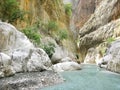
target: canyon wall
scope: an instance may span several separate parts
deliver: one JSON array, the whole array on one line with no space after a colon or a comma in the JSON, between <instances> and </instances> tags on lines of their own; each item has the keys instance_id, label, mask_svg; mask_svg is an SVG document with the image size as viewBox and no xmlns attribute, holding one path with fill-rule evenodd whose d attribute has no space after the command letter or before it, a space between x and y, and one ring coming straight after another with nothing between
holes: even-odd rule
<instances>
[{"instance_id":1,"label":"canyon wall","mask_svg":"<svg viewBox=\"0 0 120 90\"><path fill-rule=\"evenodd\" d=\"M108 65L108 69L117 72L119 72L119 62L116 62L120 60L118 58L114 59L114 61L111 57L114 57L114 53L115 54L117 58L117 55L119 54L117 50L112 53L110 50L109 53L110 57L105 57L105 60L104 57L108 52L105 51L110 48L112 42L118 40L120 36L120 16L120 10L119 12L120 6L120 1L118 0L102 0L100 4L99 4L95 10L95 11L90 17L87 21L81 28L79 31L79 48L81 57L81 61L88 60L88 56L89 58L93 56L90 56L89 51L92 50L94 50L90 48L95 48L93 49L95 50L91 52L93 53L95 51L96 54L93 54L95 55L99 55L100 57L96 59L92 60L95 61L96 61L97 64L97 61L101 60L106 63L108 62L107 67ZM86 58L87 56L87 60ZM119 48L118 49L119 51ZM89 64L89 61L88 62Z\"/></svg>"}]
</instances>

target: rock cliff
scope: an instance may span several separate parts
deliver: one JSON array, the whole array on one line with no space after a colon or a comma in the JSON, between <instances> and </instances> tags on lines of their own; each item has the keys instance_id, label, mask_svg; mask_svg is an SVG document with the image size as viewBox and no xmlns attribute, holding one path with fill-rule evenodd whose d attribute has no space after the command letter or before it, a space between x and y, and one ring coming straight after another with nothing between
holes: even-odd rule
<instances>
[{"instance_id":1,"label":"rock cliff","mask_svg":"<svg viewBox=\"0 0 120 90\"><path fill-rule=\"evenodd\" d=\"M19 20L18 19L17 25L21 27L21 25L23 26L23 27L27 25L31 25L40 21L44 22L45 23L46 23L50 20L54 20L65 24L66 25L69 23L67 22L65 13L64 6L61 0L32 0L34 1L28 0L18 0L20 4L20 8L24 11L26 12L25 18L24 16L25 21L21 22L19 22ZM24 24L20 24L22 23Z\"/></svg>"},{"instance_id":2,"label":"rock cliff","mask_svg":"<svg viewBox=\"0 0 120 90\"><path fill-rule=\"evenodd\" d=\"M72 26L75 26L71 28L71 29L75 30L73 31L76 36L78 36L78 34L79 30L90 17L94 12L96 8L96 6L97 8L101 0L88 0L90 1L86 0L79 0L77 5L76 6L74 10L74 12L72 16L71 23Z\"/></svg>"},{"instance_id":3,"label":"rock cliff","mask_svg":"<svg viewBox=\"0 0 120 90\"><path fill-rule=\"evenodd\" d=\"M58 46L62 46L62 47L67 49L67 53L68 52L76 53L76 48L74 40L73 40L71 31L69 29L69 24L70 18L68 17L71 17L67 15L65 11L65 5L64 5L62 0L32 0L34 1L28 0L19 0L20 4L20 8L27 13L25 15L24 17L24 21L20 21L18 20L16 25L17 25L18 28L23 28L27 26L31 26L35 24L35 25L39 25L38 31L39 29L40 35L43 37L40 39L44 39L41 41L45 41L45 38L49 37L53 37L51 38L53 39L57 42L63 44ZM59 38L61 32L61 35L65 33L68 34L64 37L67 37L68 35L69 38L62 40L60 41L62 42L58 42L61 40L58 40ZM56 28L54 29L56 30L49 30L48 31L49 27L51 28L58 27Z\"/></svg>"},{"instance_id":4,"label":"rock cliff","mask_svg":"<svg viewBox=\"0 0 120 90\"><path fill-rule=\"evenodd\" d=\"M118 0L102 0L100 4L96 9L94 13L90 18L84 25L80 30L79 33L79 44L81 55L81 60L83 61L87 53L87 50L92 47L95 47L101 44L102 43L106 42L107 40L111 38L115 38L120 36L119 27L119 15L120 15L119 11L120 5L120 1Z\"/></svg>"}]
</instances>

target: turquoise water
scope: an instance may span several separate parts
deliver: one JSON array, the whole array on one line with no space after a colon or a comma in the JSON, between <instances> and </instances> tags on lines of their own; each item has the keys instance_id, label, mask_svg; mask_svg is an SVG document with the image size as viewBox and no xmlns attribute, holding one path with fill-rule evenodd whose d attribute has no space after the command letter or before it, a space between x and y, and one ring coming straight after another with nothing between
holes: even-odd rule
<instances>
[{"instance_id":1,"label":"turquoise water","mask_svg":"<svg viewBox=\"0 0 120 90\"><path fill-rule=\"evenodd\" d=\"M63 77L64 79L65 77L65 82L61 84L53 86L47 87L43 89L40 90L120 90L120 75L115 73L110 72L103 69L101 69L94 65L83 65L82 68L82 70L76 71L69 71L61 73L61 74Z\"/></svg>"}]
</instances>

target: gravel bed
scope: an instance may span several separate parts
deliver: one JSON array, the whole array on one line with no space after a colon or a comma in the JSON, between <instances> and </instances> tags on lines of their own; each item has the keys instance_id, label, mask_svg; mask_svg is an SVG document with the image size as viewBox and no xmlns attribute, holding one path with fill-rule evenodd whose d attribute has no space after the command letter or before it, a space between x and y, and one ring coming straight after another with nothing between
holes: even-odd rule
<instances>
[{"instance_id":1,"label":"gravel bed","mask_svg":"<svg viewBox=\"0 0 120 90\"><path fill-rule=\"evenodd\" d=\"M53 85L58 84L63 82L63 78L61 78L61 76L59 74L52 71L44 71L42 72L37 72L23 73L19 73L13 76L0 79L0 90L36 90L38 88L42 88L44 87Z\"/></svg>"}]
</instances>

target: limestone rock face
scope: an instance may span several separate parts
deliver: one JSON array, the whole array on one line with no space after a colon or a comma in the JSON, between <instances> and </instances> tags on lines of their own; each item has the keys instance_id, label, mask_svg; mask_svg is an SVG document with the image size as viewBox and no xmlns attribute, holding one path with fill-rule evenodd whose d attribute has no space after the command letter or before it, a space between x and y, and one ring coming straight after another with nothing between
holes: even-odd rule
<instances>
[{"instance_id":1,"label":"limestone rock face","mask_svg":"<svg viewBox=\"0 0 120 90\"><path fill-rule=\"evenodd\" d=\"M120 21L118 16L120 15L118 7L119 9L120 5L120 1L118 0L102 0L98 7L96 9L94 13L90 18L84 25L80 30L79 33L79 44L81 56L81 61L83 61L87 53L87 50L92 47L96 47L97 46L105 41L110 38L115 38L120 36L120 32L119 30L120 24L119 26L120 22ZM115 15L115 19L114 17Z\"/></svg>"},{"instance_id":2,"label":"limestone rock face","mask_svg":"<svg viewBox=\"0 0 120 90\"><path fill-rule=\"evenodd\" d=\"M27 38L24 34L18 31L17 30L15 27L7 23L1 22L0 23L0 42L1 40L0 47L0 68L1 66L0 71L0 77L8 76L15 73L20 72L35 71L39 71L46 70L51 66L51 62L47 54L43 50L39 48L35 48L34 46Z\"/></svg>"},{"instance_id":3,"label":"limestone rock face","mask_svg":"<svg viewBox=\"0 0 120 90\"><path fill-rule=\"evenodd\" d=\"M102 0L88 0L90 1L86 0L78 0L78 2L76 3L78 3L75 8L74 7L73 14L71 20L71 26L70 24L71 28L71 29L75 35L75 36L78 35L79 30L87 21L90 17L95 11L95 10L98 5Z\"/></svg>"},{"instance_id":4,"label":"limestone rock face","mask_svg":"<svg viewBox=\"0 0 120 90\"><path fill-rule=\"evenodd\" d=\"M93 47L97 44L99 44L103 42L109 38L112 37L116 38L117 37L120 35L120 30L119 32L120 24L119 26L120 22L120 19L116 20L112 22L100 27L100 28L95 31L88 34L81 38L80 39L80 47L84 46L89 47L87 48Z\"/></svg>"},{"instance_id":5,"label":"limestone rock face","mask_svg":"<svg viewBox=\"0 0 120 90\"><path fill-rule=\"evenodd\" d=\"M41 42L44 42L45 39L43 38L50 37L47 43L51 41L51 39L55 41L55 42L57 41L58 43L56 44L61 43L59 42L60 40L58 40L60 36L59 32L63 31L67 32L67 36L69 37L71 37L65 40L61 40L61 41L62 46L67 49L68 53L69 52L75 53L76 51L76 49L75 44L73 39L72 41L71 32L69 30L69 26L68 28L69 22L69 16L67 15L66 14L65 8L63 2L63 0L18 0L20 4L20 9L21 9L26 12L29 12L25 14L24 18L25 20L23 22L18 20L17 25L17 27L23 28L27 26L33 26L33 27L37 25L38 25L39 29L39 31L42 37L40 38L43 39ZM55 25L52 25L52 29L53 27L57 27L57 29L53 30L48 30L48 25L50 28L50 26L54 21ZM55 49L59 49L60 45ZM59 52L60 51L56 52L59 53ZM57 39L56 41L54 40Z\"/></svg>"},{"instance_id":6,"label":"limestone rock face","mask_svg":"<svg viewBox=\"0 0 120 90\"><path fill-rule=\"evenodd\" d=\"M97 54L97 50L93 48L90 48L88 51L84 61L84 63L90 63L94 64L96 59Z\"/></svg>"},{"instance_id":7,"label":"limestone rock face","mask_svg":"<svg viewBox=\"0 0 120 90\"><path fill-rule=\"evenodd\" d=\"M87 19L92 15L90 14L94 13L96 6L95 1L97 0L88 0L90 1L86 0L80 0L78 4L76 10L77 8L75 15L76 13L75 18L75 22L79 28L81 24L81 26L87 21L85 20L89 20ZM83 24L82 25L82 23L83 23Z\"/></svg>"},{"instance_id":8,"label":"limestone rock face","mask_svg":"<svg viewBox=\"0 0 120 90\"><path fill-rule=\"evenodd\" d=\"M106 53L106 55L107 56L103 57L103 62L107 62L107 69L114 72L120 73L120 40L116 40L116 41L112 43L110 47L108 49Z\"/></svg>"},{"instance_id":9,"label":"limestone rock face","mask_svg":"<svg viewBox=\"0 0 120 90\"><path fill-rule=\"evenodd\" d=\"M113 0L115 1L111 0L103 0L100 4L100 5L95 11L95 12L91 17L80 30L79 33L80 37L82 37L86 34L88 34L96 30L100 27L103 26L111 21L112 17L112 16L116 14L114 11L114 7L116 10L115 6L116 7L118 6L115 4L120 3L120 1L118 0Z\"/></svg>"},{"instance_id":10,"label":"limestone rock face","mask_svg":"<svg viewBox=\"0 0 120 90\"><path fill-rule=\"evenodd\" d=\"M17 25L19 27L25 27L27 25L32 25L39 22L47 23L49 20L54 20L62 23L66 25L67 23L65 12L64 7L62 0L18 0L18 1L20 4L20 9L21 9L26 12L27 12L27 13L24 18L26 20L22 22L19 22L18 20ZM29 20L29 24L28 22Z\"/></svg>"}]
</instances>

